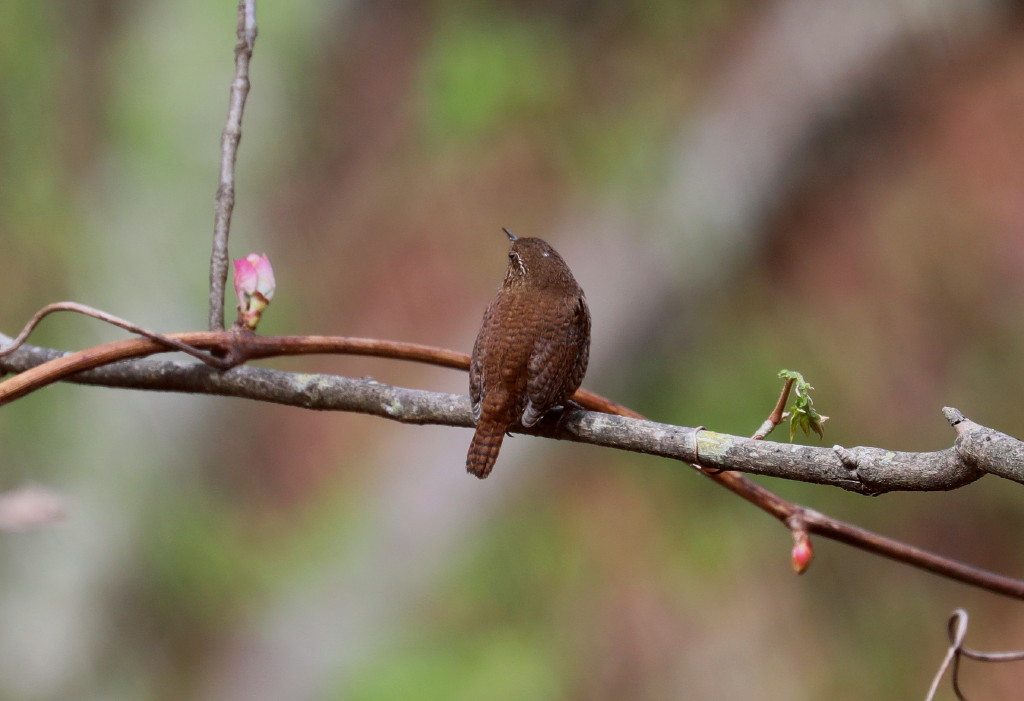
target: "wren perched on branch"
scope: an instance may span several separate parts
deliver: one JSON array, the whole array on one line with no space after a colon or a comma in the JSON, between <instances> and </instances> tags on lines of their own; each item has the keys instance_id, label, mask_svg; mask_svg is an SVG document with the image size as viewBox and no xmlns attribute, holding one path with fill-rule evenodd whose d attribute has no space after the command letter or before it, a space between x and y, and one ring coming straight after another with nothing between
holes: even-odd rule
<instances>
[{"instance_id":1,"label":"wren perched on branch","mask_svg":"<svg viewBox=\"0 0 1024 701\"><path fill-rule=\"evenodd\" d=\"M467 471L482 479L491 472L505 434L513 427L531 427L551 410L565 404L581 384L588 364L590 336L590 316L583 292L566 263L550 245L538 238L519 238L504 228L511 242L508 268L502 287L488 305L473 349L470 372L470 395L476 428L467 456Z\"/></svg>"}]
</instances>

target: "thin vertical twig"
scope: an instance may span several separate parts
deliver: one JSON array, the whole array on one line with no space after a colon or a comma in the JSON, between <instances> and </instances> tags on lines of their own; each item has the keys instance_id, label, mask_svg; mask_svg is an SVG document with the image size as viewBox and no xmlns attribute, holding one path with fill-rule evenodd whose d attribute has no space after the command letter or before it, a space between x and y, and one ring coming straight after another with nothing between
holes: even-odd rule
<instances>
[{"instance_id":1,"label":"thin vertical twig","mask_svg":"<svg viewBox=\"0 0 1024 701\"><path fill-rule=\"evenodd\" d=\"M966 633L968 622L968 614L962 609L957 609L953 614L948 623L948 632L950 639L950 645L930 686L924 701L932 701L935 697L942 679L950 664L954 664L953 686L958 699L962 699L958 686L956 675L957 663Z\"/></svg>"},{"instance_id":2,"label":"thin vertical twig","mask_svg":"<svg viewBox=\"0 0 1024 701\"><path fill-rule=\"evenodd\" d=\"M216 211L210 269L209 330L224 330L224 303L228 266L228 238L235 197L234 182L234 171L241 134L241 125L245 104L250 87L249 66L257 33L255 9L255 0L240 0L238 4L237 37L235 48L235 74L231 86L228 116L221 140L221 159L219 183L216 196Z\"/></svg>"}]
</instances>

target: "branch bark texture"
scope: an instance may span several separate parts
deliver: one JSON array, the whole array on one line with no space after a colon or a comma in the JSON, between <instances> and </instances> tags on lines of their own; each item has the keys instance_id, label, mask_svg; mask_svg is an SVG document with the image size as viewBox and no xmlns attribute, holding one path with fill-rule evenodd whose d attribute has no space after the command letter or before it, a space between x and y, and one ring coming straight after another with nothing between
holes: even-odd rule
<instances>
[{"instance_id":1,"label":"branch bark texture","mask_svg":"<svg viewBox=\"0 0 1024 701\"><path fill-rule=\"evenodd\" d=\"M969 484L987 473L1024 483L1024 442L968 420L954 409L945 409L947 417L958 433L952 447L933 452L911 453L871 447L821 447L772 442L595 411L569 411L559 420L548 419L521 433L590 444L675 459L713 470L734 471L833 486L869 496L894 491L947 491ZM241 365L225 372L190 361L128 359L76 374L79 363L68 364L68 379L76 383L145 390L196 393L245 398L310 409L365 413L405 423L473 427L467 396L391 386L371 379L287 372ZM270 348L278 347L277 355L340 352L344 342L374 344L372 339L255 336L242 342L248 358L271 355ZM45 363L73 357L56 350L26 345L0 361L0 371L21 373ZM105 363L119 355L130 358L167 350L159 343L145 339L132 339L109 345L117 352ZM230 332L170 335L209 349L230 345ZM462 367L462 354L450 353L443 365ZM4 395L5 382L0 385L0 402L8 402L22 394ZM587 407L592 396L585 391L575 398ZM364 354L383 355L366 346Z\"/></svg>"},{"instance_id":2,"label":"branch bark texture","mask_svg":"<svg viewBox=\"0 0 1024 701\"><path fill-rule=\"evenodd\" d=\"M952 448L932 453L904 453L874 448L823 448L776 443L649 421L632 411L582 389L573 398L586 409L566 411L562 417L548 417L524 433L673 458L693 465L709 478L779 519L788 528L818 534L934 573L1018 599L1024 599L1024 581L988 572L867 531L788 501L738 473L746 472L835 486L862 494L876 495L888 491L923 491L953 489L972 482L988 472L1016 480L1024 471L1020 441L969 421L953 408L944 410L958 435ZM74 353L24 345L0 360L0 371L21 373L0 383L0 405L62 378L77 383L144 390L186 392L252 399L311 409L365 413L405 423L472 427L473 423L468 396L390 386L372 379L288 372L240 365L224 371L200 363L140 359L168 349L165 342L145 338L125 340ZM237 361L279 355L342 353L401 358L466 370L469 357L449 350L382 340L339 337L267 337L235 332L193 332L165 336L202 349L218 351ZM0 342L10 343L1 333Z\"/></svg>"}]
</instances>

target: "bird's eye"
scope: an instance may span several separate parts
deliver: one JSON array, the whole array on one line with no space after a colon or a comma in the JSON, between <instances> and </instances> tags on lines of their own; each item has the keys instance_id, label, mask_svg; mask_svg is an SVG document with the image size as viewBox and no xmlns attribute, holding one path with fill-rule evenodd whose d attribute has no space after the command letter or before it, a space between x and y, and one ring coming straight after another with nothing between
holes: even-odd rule
<instances>
[{"instance_id":1,"label":"bird's eye","mask_svg":"<svg viewBox=\"0 0 1024 701\"><path fill-rule=\"evenodd\" d=\"M518 252L513 251L509 253L510 268L510 272L514 272L521 275L526 273L525 265L524 265L522 257Z\"/></svg>"}]
</instances>

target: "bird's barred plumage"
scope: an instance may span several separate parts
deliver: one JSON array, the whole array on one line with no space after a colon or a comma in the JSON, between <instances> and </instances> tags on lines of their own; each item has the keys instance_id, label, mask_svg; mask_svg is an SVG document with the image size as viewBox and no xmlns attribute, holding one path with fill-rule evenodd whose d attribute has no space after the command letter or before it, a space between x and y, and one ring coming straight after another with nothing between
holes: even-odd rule
<instances>
[{"instance_id":1,"label":"bird's barred plumage","mask_svg":"<svg viewBox=\"0 0 1024 701\"><path fill-rule=\"evenodd\" d=\"M470 395L477 427L467 455L467 470L482 479L491 471L506 432L515 427L531 427L552 409L565 403L580 386L589 361L590 315L582 291L565 262L553 248L541 239L515 237L509 234L512 243L505 282L487 307L473 350L470 374Z\"/></svg>"}]
</instances>

